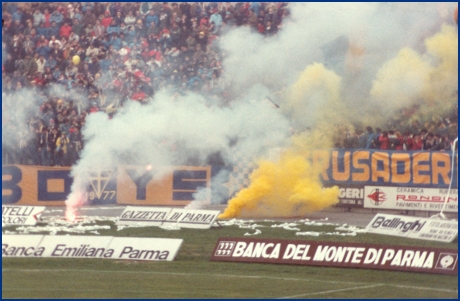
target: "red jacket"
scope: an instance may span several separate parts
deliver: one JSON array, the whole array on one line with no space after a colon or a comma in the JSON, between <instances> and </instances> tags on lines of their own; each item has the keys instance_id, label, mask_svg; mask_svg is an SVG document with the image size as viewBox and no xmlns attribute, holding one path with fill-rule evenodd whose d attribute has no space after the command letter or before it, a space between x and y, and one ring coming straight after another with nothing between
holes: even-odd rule
<instances>
[{"instance_id":1,"label":"red jacket","mask_svg":"<svg viewBox=\"0 0 460 301\"><path fill-rule=\"evenodd\" d=\"M383 136L382 133L379 137L380 147L381 150L387 150L388 148L389 143L389 139L388 136Z\"/></svg>"},{"instance_id":2,"label":"red jacket","mask_svg":"<svg viewBox=\"0 0 460 301\"><path fill-rule=\"evenodd\" d=\"M72 32L72 27L69 25L63 25L60 30L60 36L62 37L66 37L68 39L70 35L71 30Z\"/></svg>"},{"instance_id":3,"label":"red jacket","mask_svg":"<svg viewBox=\"0 0 460 301\"><path fill-rule=\"evenodd\" d=\"M47 13L49 14L44 14L45 22L44 21L45 28L49 28L51 26L50 19L51 14Z\"/></svg>"},{"instance_id":4,"label":"red jacket","mask_svg":"<svg viewBox=\"0 0 460 301\"><path fill-rule=\"evenodd\" d=\"M141 102L146 98L146 94L144 92L140 91L139 92L135 92L132 96L132 100L134 100L141 101Z\"/></svg>"},{"instance_id":5,"label":"red jacket","mask_svg":"<svg viewBox=\"0 0 460 301\"><path fill-rule=\"evenodd\" d=\"M422 150L423 142L421 138L420 137L417 139L413 139L413 145L411 150Z\"/></svg>"},{"instance_id":6,"label":"red jacket","mask_svg":"<svg viewBox=\"0 0 460 301\"><path fill-rule=\"evenodd\" d=\"M101 22L102 25L107 29L107 28L111 23L113 19L112 17L104 17Z\"/></svg>"}]
</instances>

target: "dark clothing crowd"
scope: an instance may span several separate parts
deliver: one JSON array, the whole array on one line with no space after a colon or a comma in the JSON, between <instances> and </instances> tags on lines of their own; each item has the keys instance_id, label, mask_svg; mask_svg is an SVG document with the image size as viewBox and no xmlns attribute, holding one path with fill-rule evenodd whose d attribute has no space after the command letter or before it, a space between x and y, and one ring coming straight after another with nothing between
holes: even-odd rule
<instances>
[{"instance_id":1,"label":"dark clothing crowd","mask_svg":"<svg viewBox=\"0 0 460 301\"><path fill-rule=\"evenodd\" d=\"M84 143L81 131L87 115L104 110L110 119L126 101L146 103L162 88L182 94L192 91L227 102L231 99L231 83L224 79L222 62L226 55L218 46L220 36L232 28L244 25L268 39L282 29L283 20L290 14L288 3L282 2L208 2L128 2L48 2L20 3L2 3L2 164L29 164L47 166L72 166L78 159ZM402 134L396 130L375 132L371 127L352 134L348 131L337 140L336 147L345 148L367 148L397 150L449 150L456 135L456 117L442 119L432 128L417 125ZM24 109L26 102L36 104L24 117L19 108Z\"/></svg>"},{"instance_id":2,"label":"dark clothing crowd","mask_svg":"<svg viewBox=\"0 0 460 301\"><path fill-rule=\"evenodd\" d=\"M104 110L110 117L127 101L147 102L159 89L166 88L182 94L192 91L226 100L231 99L229 83L222 79L222 61L225 56L217 47L220 36L231 28L238 26L249 26L254 31L268 37L276 34L281 27L283 18L289 14L288 4L283 2L269 3L189 2L103 2L44 2L40 3L2 3L3 18L2 39L3 112L2 117L3 140L13 137L14 143L2 144L2 164L29 164L49 166L69 166L75 163L83 146L81 128L85 122L85 115ZM24 98L20 91L33 90L33 97L37 99L39 110L31 113L24 128L17 126L11 113L16 110L7 97Z\"/></svg>"}]
</instances>

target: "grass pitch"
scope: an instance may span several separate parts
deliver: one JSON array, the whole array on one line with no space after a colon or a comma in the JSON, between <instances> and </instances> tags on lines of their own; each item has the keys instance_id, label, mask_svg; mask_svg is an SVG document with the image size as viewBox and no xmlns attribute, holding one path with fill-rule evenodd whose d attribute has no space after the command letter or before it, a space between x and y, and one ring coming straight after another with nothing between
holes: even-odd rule
<instances>
[{"instance_id":1,"label":"grass pitch","mask_svg":"<svg viewBox=\"0 0 460 301\"><path fill-rule=\"evenodd\" d=\"M92 259L2 258L2 290L3 298L154 298L297 298L348 298L352 299L365 298L424 298L458 299L458 277L442 275L363 269L317 267L275 264L215 262L209 260L214 247L219 237L243 237L245 233L254 233L253 229L245 229L234 226L214 227L208 230L184 229L176 231L169 231L156 227L128 228L119 231L113 221L101 221L98 225L109 225L111 230L98 230L101 236L182 238L184 241L175 260L171 262L157 262ZM258 222L257 224L266 226L259 229L263 232L253 237L264 238L351 242L382 244L407 245L458 249L457 239L452 243L441 243L371 234L358 234L354 236L338 236L322 235L318 237L304 236L296 236L294 231L269 227L282 222ZM336 226L309 226L300 224L301 231L336 232ZM13 226L2 230L14 230Z\"/></svg>"}]
</instances>

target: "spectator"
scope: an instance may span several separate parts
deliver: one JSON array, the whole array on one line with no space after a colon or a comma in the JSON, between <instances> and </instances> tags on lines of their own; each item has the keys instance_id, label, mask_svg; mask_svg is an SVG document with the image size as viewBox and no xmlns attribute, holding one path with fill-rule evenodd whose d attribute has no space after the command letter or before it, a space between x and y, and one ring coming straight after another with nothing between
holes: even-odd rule
<instances>
[{"instance_id":1,"label":"spectator","mask_svg":"<svg viewBox=\"0 0 460 301\"><path fill-rule=\"evenodd\" d=\"M414 134L413 142L411 150L422 150L423 148L423 142L420 134L416 133L417 134Z\"/></svg>"},{"instance_id":2,"label":"spectator","mask_svg":"<svg viewBox=\"0 0 460 301\"><path fill-rule=\"evenodd\" d=\"M69 143L70 143L69 139L66 135L66 131L62 131L60 137L56 139L56 146L55 153L56 165L59 166L69 166Z\"/></svg>"},{"instance_id":3,"label":"spectator","mask_svg":"<svg viewBox=\"0 0 460 301\"><path fill-rule=\"evenodd\" d=\"M119 34L120 34L120 27L117 25L115 20L112 20L111 24L107 27L107 32L109 35L114 33Z\"/></svg>"},{"instance_id":4,"label":"spectator","mask_svg":"<svg viewBox=\"0 0 460 301\"><path fill-rule=\"evenodd\" d=\"M63 25L60 29L59 33L60 37L64 37L68 39L72 31L72 27L66 22L65 21Z\"/></svg>"},{"instance_id":5,"label":"spectator","mask_svg":"<svg viewBox=\"0 0 460 301\"><path fill-rule=\"evenodd\" d=\"M379 135L378 140L380 145L380 149L383 150L388 150L389 148L389 136L387 131L384 131Z\"/></svg>"},{"instance_id":6,"label":"spectator","mask_svg":"<svg viewBox=\"0 0 460 301\"><path fill-rule=\"evenodd\" d=\"M222 16L218 13L217 9L214 9L212 14L210 18L210 22L213 34L218 34L222 25Z\"/></svg>"},{"instance_id":7,"label":"spectator","mask_svg":"<svg viewBox=\"0 0 460 301\"><path fill-rule=\"evenodd\" d=\"M400 145L399 143L400 141L398 137L394 131L393 130L389 130L388 133L388 149L391 150L396 150Z\"/></svg>"},{"instance_id":8,"label":"spectator","mask_svg":"<svg viewBox=\"0 0 460 301\"><path fill-rule=\"evenodd\" d=\"M77 122L74 122L70 129L69 146L69 164L71 165L75 164L78 160L79 158L79 154L83 146L83 142L82 137L79 126L78 126Z\"/></svg>"},{"instance_id":9,"label":"spectator","mask_svg":"<svg viewBox=\"0 0 460 301\"><path fill-rule=\"evenodd\" d=\"M53 22L57 25L55 26L60 26L60 25L63 21L64 18L60 11L56 10L51 14L51 15L49 19L50 23L51 21L51 26L53 26Z\"/></svg>"},{"instance_id":10,"label":"spectator","mask_svg":"<svg viewBox=\"0 0 460 301\"><path fill-rule=\"evenodd\" d=\"M45 17L43 13L41 13L39 9L35 9L35 11L33 15L33 23L34 27L38 27L40 24L41 23L45 23Z\"/></svg>"},{"instance_id":11,"label":"spectator","mask_svg":"<svg viewBox=\"0 0 460 301\"><path fill-rule=\"evenodd\" d=\"M124 19L124 23L127 25L134 25L136 21L136 19L134 15L132 10L130 10L127 14L125 18Z\"/></svg>"},{"instance_id":12,"label":"spectator","mask_svg":"<svg viewBox=\"0 0 460 301\"><path fill-rule=\"evenodd\" d=\"M159 25L159 19L157 15L155 13L154 9L150 9L149 13L146 15L145 19L145 23L146 27L150 27L151 25L151 23L155 23L155 26L158 27Z\"/></svg>"},{"instance_id":13,"label":"spectator","mask_svg":"<svg viewBox=\"0 0 460 301\"><path fill-rule=\"evenodd\" d=\"M49 39L54 36L55 38L59 37L60 32L60 28L58 27L57 22L52 22L51 24L51 28L50 26L47 31L47 36L45 37Z\"/></svg>"},{"instance_id":14,"label":"spectator","mask_svg":"<svg viewBox=\"0 0 460 301\"><path fill-rule=\"evenodd\" d=\"M105 12L104 16L101 21L101 24L106 28L107 28L112 24L113 18L111 17L109 12Z\"/></svg>"},{"instance_id":15,"label":"spectator","mask_svg":"<svg viewBox=\"0 0 460 301\"><path fill-rule=\"evenodd\" d=\"M434 138L434 134L430 132L426 136L425 141L423 141L423 150L430 150L434 147L435 147L436 142Z\"/></svg>"}]
</instances>

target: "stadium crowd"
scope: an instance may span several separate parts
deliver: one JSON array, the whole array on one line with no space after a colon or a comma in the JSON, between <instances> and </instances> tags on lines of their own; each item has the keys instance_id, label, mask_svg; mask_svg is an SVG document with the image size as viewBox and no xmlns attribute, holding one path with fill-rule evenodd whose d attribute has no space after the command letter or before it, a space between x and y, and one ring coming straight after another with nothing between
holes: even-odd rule
<instances>
[{"instance_id":1,"label":"stadium crowd","mask_svg":"<svg viewBox=\"0 0 460 301\"><path fill-rule=\"evenodd\" d=\"M254 31L269 38L281 30L283 20L289 13L289 4L282 2L271 3L257 2L244 3L214 2L177 3L173 2L74 2L70 3L44 2L40 3L2 3L3 14L2 41L2 87L4 96L15 95L24 90L32 91L39 100L39 112L34 112L28 119L26 130L18 129L6 113L2 115L2 133L15 137L15 143L6 145L2 144L2 164L28 164L50 166L69 166L75 163L83 146L82 130L86 115L103 110L111 117L125 101L145 102L163 87L182 94L192 91L227 101L231 99L229 83L223 79L222 62L226 55L215 45L221 35L231 28L237 26L249 26ZM365 148L407 150L449 150L452 140L457 137L457 116L446 116L424 124L416 123L405 125L403 135L397 124L388 125L389 131L374 130L370 127L352 133L341 128L336 148ZM13 110L4 103L3 111ZM401 116L407 121L407 116Z\"/></svg>"}]
</instances>

